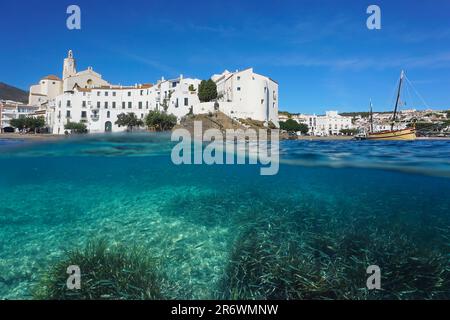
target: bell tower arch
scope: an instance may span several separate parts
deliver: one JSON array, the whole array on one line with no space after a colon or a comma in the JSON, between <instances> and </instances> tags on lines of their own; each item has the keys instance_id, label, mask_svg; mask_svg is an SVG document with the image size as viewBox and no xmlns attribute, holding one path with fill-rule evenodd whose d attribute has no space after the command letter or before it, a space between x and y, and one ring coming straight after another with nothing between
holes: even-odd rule
<instances>
[{"instance_id":1,"label":"bell tower arch","mask_svg":"<svg viewBox=\"0 0 450 320\"><path fill-rule=\"evenodd\" d=\"M76 62L73 56L73 51L69 49L67 58L64 59L63 72L63 79L76 75Z\"/></svg>"}]
</instances>

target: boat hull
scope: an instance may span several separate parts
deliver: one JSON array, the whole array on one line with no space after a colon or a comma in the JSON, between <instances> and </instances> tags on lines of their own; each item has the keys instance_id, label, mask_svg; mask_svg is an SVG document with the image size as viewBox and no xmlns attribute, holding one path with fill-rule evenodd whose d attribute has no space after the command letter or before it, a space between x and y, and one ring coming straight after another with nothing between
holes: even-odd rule
<instances>
[{"instance_id":1,"label":"boat hull","mask_svg":"<svg viewBox=\"0 0 450 320\"><path fill-rule=\"evenodd\" d=\"M407 129L388 131L373 133L369 134L367 138L367 140L404 140L408 141L415 140L416 138L416 130L413 128L407 128Z\"/></svg>"}]
</instances>

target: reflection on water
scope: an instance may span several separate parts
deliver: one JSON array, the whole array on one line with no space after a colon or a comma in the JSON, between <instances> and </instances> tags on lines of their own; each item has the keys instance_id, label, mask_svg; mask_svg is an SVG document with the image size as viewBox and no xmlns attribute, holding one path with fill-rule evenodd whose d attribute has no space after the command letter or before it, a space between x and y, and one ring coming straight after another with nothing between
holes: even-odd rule
<instances>
[{"instance_id":1,"label":"reflection on water","mask_svg":"<svg viewBox=\"0 0 450 320\"><path fill-rule=\"evenodd\" d=\"M450 298L449 256L450 236L450 156L450 142L417 141L413 142L326 142L286 141L281 143L281 167L277 176L260 176L258 166L173 166L170 160L171 143L167 135L112 135L14 147L0 145L0 298L31 298L30 290L50 264L60 259L66 250L82 247L88 240L100 237L108 239L111 245L140 246L159 259L167 276L167 283L163 289L164 297L191 299L205 298L280 299L381 299ZM376 264L382 269L382 291L366 291L366 267Z\"/></svg>"}]
</instances>

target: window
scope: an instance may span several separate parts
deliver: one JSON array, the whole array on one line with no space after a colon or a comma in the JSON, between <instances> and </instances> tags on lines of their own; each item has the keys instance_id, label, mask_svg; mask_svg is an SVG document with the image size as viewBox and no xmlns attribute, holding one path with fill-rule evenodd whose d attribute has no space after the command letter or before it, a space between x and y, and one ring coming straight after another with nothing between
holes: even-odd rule
<instances>
[{"instance_id":1,"label":"window","mask_svg":"<svg viewBox=\"0 0 450 320\"><path fill-rule=\"evenodd\" d=\"M82 111L81 114L81 118L86 118L87 116L87 112L86 111Z\"/></svg>"},{"instance_id":2,"label":"window","mask_svg":"<svg viewBox=\"0 0 450 320\"><path fill-rule=\"evenodd\" d=\"M124 102L122 102L122 109L125 109L126 105L126 103Z\"/></svg>"},{"instance_id":3,"label":"window","mask_svg":"<svg viewBox=\"0 0 450 320\"><path fill-rule=\"evenodd\" d=\"M115 98L116 95L116 92L114 91L113 90L112 94Z\"/></svg>"},{"instance_id":4,"label":"window","mask_svg":"<svg viewBox=\"0 0 450 320\"><path fill-rule=\"evenodd\" d=\"M131 96L131 92L128 92L128 96Z\"/></svg>"},{"instance_id":5,"label":"window","mask_svg":"<svg viewBox=\"0 0 450 320\"><path fill-rule=\"evenodd\" d=\"M86 101L82 101L82 107L86 107Z\"/></svg>"},{"instance_id":6,"label":"window","mask_svg":"<svg viewBox=\"0 0 450 320\"><path fill-rule=\"evenodd\" d=\"M105 96L108 96L109 94L109 92L107 91L105 91Z\"/></svg>"},{"instance_id":7,"label":"window","mask_svg":"<svg viewBox=\"0 0 450 320\"><path fill-rule=\"evenodd\" d=\"M101 104L98 100L97 104L97 108L100 108L100 104Z\"/></svg>"},{"instance_id":8,"label":"window","mask_svg":"<svg viewBox=\"0 0 450 320\"><path fill-rule=\"evenodd\" d=\"M149 107L149 103L150 102L146 101L146 109L150 108Z\"/></svg>"},{"instance_id":9,"label":"window","mask_svg":"<svg viewBox=\"0 0 450 320\"><path fill-rule=\"evenodd\" d=\"M237 91L241 91L241 87L237 87Z\"/></svg>"},{"instance_id":10,"label":"window","mask_svg":"<svg viewBox=\"0 0 450 320\"><path fill-rule=\"evenodd\" d=\"M107 109L108 109L108 102L105 102L104 104L104 108Z\"/></svg>"},{"instance_id":11,"label":"window","mask_svg":"<svg viewBox=\"0 0 450 320\"><path fill-rule=\"evenodd\" d=\"M143 96L144 90L140 90L140 95Z\"/></svg>"},{"instance_id":12,"label":"window","mask_svg":"<svg viewBox=\"0 0 450 320\"><path fill-rule=\"evenodd\" d=\"M67 110L66 113L66 117L69 118L71 117L71 113L70 110Z\"/></svg>"},{"instance_id":13,"label":"window","mask_svg":"<svg viewBox=\"0 0 450 320\"><path fill-rule=\"evenodd\" d=\"M128 102L128 108L130 108L131 110L132 106L132 102Z\"/></svg>"},{"instance_id":14,"label":"window","mask_svg":"<svg viewBox=\"0 0 450 320\"><path fill-rule=\"evenodd\" d=\"M241 77L239 75L237 78L238 82L239 81Z\"/></svg>"},{"instance_id":15,"label":"window","mask_svg":"<svg viewBox=\"0 0 450 320\"><path fill-rule=\"evenodd\" d=\"M116 107L116 102L114 102L116 101L112 102L112 108L115 109Z\"/></svg>"},{"instance_id":16,"label":"window","mask_svg":"<svg viewBox=\"0 0 450 320\"><path fill-rule=\"evenodd\" d=\"M100 91L97 91L97 96L100 96Z\"/></svg>"},{"instance_id":17,"label":"window","mask_svg":"<svg viewBox=\"0 0 450 320\"><path fill-rule=\"evenodd\" d=\"M107 114L107 118L110 118L110 111L108 111Z\"/></svg>"},{"instance_id":18,"label":"window","mask_svg":"<svg viewBox=\"0 0 450 320\"><path fill-rule=\"evenodd\" d=\"M144 118L144 114L141 113L141 119L143 119Z\"/></svg>"},{"instance_id":19,"label":"window","mask_svg":"<svg viewBox=\"0 0 450 320\"><path fill-rule=\"evenodd\" d=\"M189 104L189 99L188 98L184 98L184 106L188 106Z\"/></svg>"},{"instance_id":20,"label":"window","mask_svg":"<svg viewBox=\"0 0 450 320\"><path fill-rule=\"evenodd\" d=\"M142 109L142 102L139 102L138 106L139 104L139 109Z\"/></svg>"},{"instance_id":21,"label":"window","mask_svg":"<svg viewBox=\"0 0 450 320\"><path fill-rule=\"evenodd\" d=\"M71 101L69 100L67 100L67 107L70 107L71 105Z\"/></svg>"}]
</instances>

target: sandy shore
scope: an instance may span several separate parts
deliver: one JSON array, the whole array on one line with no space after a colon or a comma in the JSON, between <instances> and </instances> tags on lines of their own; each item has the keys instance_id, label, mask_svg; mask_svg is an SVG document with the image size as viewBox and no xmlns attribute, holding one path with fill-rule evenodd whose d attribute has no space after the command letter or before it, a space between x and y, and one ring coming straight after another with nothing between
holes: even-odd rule
<instances>
[{"instance_id":1,"label":"sandy shore","mask_svg":"<svg viewBox=\"0 0 450 320\"><path fill-rule=\"evenodd\" d=\"M355 137L349 136L328 136L324 137L314 136L300 136L293 139L294 140L315 141L346 141L351 140Z\"/></svg>"},{"instance_id":2,"label":"sandy shore","mask_svg":"<svg viewBox=\"0 0 450 320\"><path fill-rule=\"evenodd\" d=\"M28 134L8 133L0 133L0 141L1 139L12 140L17 140L38 141L46 141L57 140L65 137L61 135L45 134Z\"/></svg>"}]
</instances>

